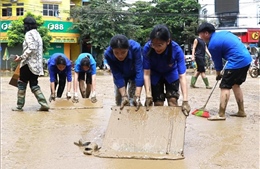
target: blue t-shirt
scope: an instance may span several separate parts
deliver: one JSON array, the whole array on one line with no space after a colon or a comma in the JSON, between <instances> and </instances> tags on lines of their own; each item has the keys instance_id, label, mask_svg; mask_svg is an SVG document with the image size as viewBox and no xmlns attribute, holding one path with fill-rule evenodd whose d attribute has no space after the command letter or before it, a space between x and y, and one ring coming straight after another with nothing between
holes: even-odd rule
<instances>
[{"instance_id":1,"label":"blue t-shirt","mask_svg":"<svg viewBox=\"0 0 260 169\"><path fill-rule=\"evenodd\" d=\"M62 53L54 53L50 58L48 61L48 69L50 78L50 82L55 82L56 78L56 75L59 74L64 74L62 73L66 74L67 80L69 82L73 81L72 80L71 67L71 61ZM63 56L61 57L65 58L66 62L66 68L62 71L59 70L56 65L56 58L59 56Z\"/></svg>"},{"instance_id":2,"label":"blue t-shirt","mask_svg":"<svg viewBox=\"0 0 260 169\"><path fill-rule=\"evenodd\" d=\"M133 40L129 40L129 49L126 58L122 61L120 61L114 56L112 48L109 46L106 50L104 54L105 58L107 61L113 75L114 80L114 84L118 87L116 88L121 88L125 86L125 82L129 80L130 79L135 81L137 87L142 87L144 83L143 74L143 59L141 53L141 47L139 43Z\"/></svg>"},{"instance_id":3,"label":"blue t-shirt","mask_svg":"<svg viewBox=\"0 0 260 169\"><path fill-rule=\"evenodd\" d=\"M156 85L161 78L162 78L166 79L168 83L171 83L179 79L179 74L183 74L186 72L186 68L184 54L181 48L176 42L172 41L170 47L172 48L172 52L170 60L169 60L168 56L169 48L168 46L165 51L161 54L157 54L154 50L150 52L150 56L148 56L148 53L151 47L151 41L148 41L145 45L143 49L143 58L144 56L143 63L143 68L146 69L150 69L151 73L151 81L152 85Z\"/></svg>"},{"instance_id":4,"label":"blue t-shirt","mask_svg":"<svg viewBox=\"0 0 260 169\"><path fill-rule=\"evenodd\" d=\"M212 60L214 61L215 68L217 71L221 71L223 67L222 58L226 60L228 62L225 69L238 69L246 66L250 64L252 60L251 56L248 50L247 49L237 36L230 32L226 31L219 31L221 32L216 32L212 34L209 42L208 48L212 56Z\"/></svg>"},{"instance_id":5,"label":"blue t-shirt","mask_svg":"<svg viewBox=\"0 0 260 169\"><path fill-rule=\"evenodd\" d=\"M84 70L82 69L80 64L82 59L86 57L88 57L90 61L90 69L87 71L86 72L90 73L91 73L91 75L97 74L96 73L96 62L93 57L90 53L81 53L78 57L76 61L75 62L74 71L78 73L81 72L85 72Z\"/></svg>"}]
</instances>

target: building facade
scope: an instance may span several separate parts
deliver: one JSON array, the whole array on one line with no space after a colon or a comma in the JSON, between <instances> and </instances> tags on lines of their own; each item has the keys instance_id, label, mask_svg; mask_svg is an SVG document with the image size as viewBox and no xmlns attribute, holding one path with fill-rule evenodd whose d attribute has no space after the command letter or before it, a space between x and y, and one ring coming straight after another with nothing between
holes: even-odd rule
<instances>
[{"instance_id":1,"label":"building facade","mask_svg":"<svg viewBox=\"0 0 260 169\"><path fill-rule=\"evenodd\" d=\"M78 41L80 35L77 30L71 29L73 23L69 15L70 9L77 5L81 5L85 3L85 0L41 0L37 1L33 0L1 0L0 3L1 10L0 11L0 36L1 54L2 68L4 68L6 64L2 62L5 49L8 48L9 54L18 54L18 55L22 53L22 44L15 47L7 47L7 43L8 39L7 32L8 28L11 26L11 22L19 17L23 17L26 12L30 12L37 16L41 15L44 22L44 26L48 28L52 37L50 50L44 54L44 58L48 59L53 53L59 52L63 53L71 60L75 61L81 50L81 46Z\"/></svg>"},{"instance_id":2,"label":"building facade","mask_svg":"<svg viewBox=\"0 0 260 169\"><path fill-rule=\"evenodd\" d=\"M200 15L200 19L205 20L215 25L217 31L226 30L230 31L238 36L245 45L250 46L256 46L259 40L260 34L260 0L198 0L201 5Z\"/></svg>"}]
</instances>

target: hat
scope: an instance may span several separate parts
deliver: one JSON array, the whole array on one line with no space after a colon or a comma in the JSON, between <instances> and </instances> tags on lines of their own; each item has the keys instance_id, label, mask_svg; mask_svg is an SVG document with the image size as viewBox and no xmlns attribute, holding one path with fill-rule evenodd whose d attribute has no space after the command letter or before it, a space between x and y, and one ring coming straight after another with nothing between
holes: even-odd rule
<instances>
[{"instance_id":1,"label":"hat","mask_svg":"<svg viewBox=\"0 0 260 169\"><path fill-rule=\"evenodd\" d=\"M215 32L215 28L212 24L205 22L203 22L198 28L197 32L199 33L203 32L207 32L206 31L210 33L211 33Z\"/></svg>"},{"instance_id":2,"label":"hat","mask_svg":"<svg viewBox=\"0 0 260 169\"><path fill-rule=\"evenodd\" d=\"M29 16L27 17L23 20L24 24L36 24L36 20L32 17Z\"/></svg>"}]
</instances>

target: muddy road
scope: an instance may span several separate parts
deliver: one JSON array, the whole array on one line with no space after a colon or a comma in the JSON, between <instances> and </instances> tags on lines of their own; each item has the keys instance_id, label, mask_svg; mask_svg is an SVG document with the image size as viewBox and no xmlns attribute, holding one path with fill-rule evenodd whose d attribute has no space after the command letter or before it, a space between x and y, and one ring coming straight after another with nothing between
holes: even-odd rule
<instances>
[{"instance_id":1,"label":"muddy road","mask_svg":"<svg viewBox=\"0 0 260 169\"><path fill-rule=\"evenodd\" d=\"M111 106L114 105L114 98L112 77L107 73L103 75L97 75L97 99L102 100L104 108L97 109L51 110L48 112L37 112L39 105L28 87L27 87L25 108L23 112L17 112L11 111L11 108L16 106L16 97L17 89L7 84L11 78L7 76L1 76L1 169L111 169L208 169L258 169L260 153L259 144L259 130L260 110L259 106L260 96L260 78L254 79L248 76L247 82L242 85L242 89L244 93L245 110L248 116L244 118L230 117L228 114L226 121L208 121L207 119L190 115L187 119L184 152L185 159L181 160L150 160L120 159L102 158L84 155L81 149L72 143L80 139L94 141L101 145L106 129L111 111ZM200 87L196 89L189 89L189 100L192 110L202 107L209 95L210 91L205 88L201 78L199 78L196 85ZM212 115L217 113L219 101L219 89L216 88L207 106L207 108ZM39 84L47 99L50 93L48 77L39 77ZM227 113L235 113L237 110L237 105L232 91L230 99L228 104ZM215 75L208 75L211 86L215 83ZM187 78L189 83L191 76L189 73ZM142 95L142 102L144 102L144 95ZM180 97L179 105L182 99Z\"/></svg>"}]
</instances>

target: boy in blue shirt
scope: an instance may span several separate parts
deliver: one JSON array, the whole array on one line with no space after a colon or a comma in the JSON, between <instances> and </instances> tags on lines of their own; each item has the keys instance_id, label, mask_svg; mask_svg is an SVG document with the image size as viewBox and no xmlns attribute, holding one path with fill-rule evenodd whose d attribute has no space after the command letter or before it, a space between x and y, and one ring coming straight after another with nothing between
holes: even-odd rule
<instances>
[{"instance_id":1,"label":"boy in blue shirt","mask_svg":"<svg viewBox=\"0 0 260 169\"><path fill-rule=\"evenodd\" d=\"M198 31L200 37L208 44L208 48L212 56L214 63L216 71L216 80L221 80L220 87L221 91L220 98L220 103L219 108L218 115L214 116L208 118L208 120L226 120L225 114L226 108L230 95L230 89L232 89L234 93L238 106L238 112L235 114L231 114L231 116L246 117L246 114L244 110L244 105L243 94L240 85L246 80L247 74L250 64L252 60L250 54L244 45L237 36L230 32L226 31L215 32L214 26L210 23L204 22L199 26ZM220 72L223 67L222 59L227 61L223 76Z\"/></svg>"}]
</instances>

